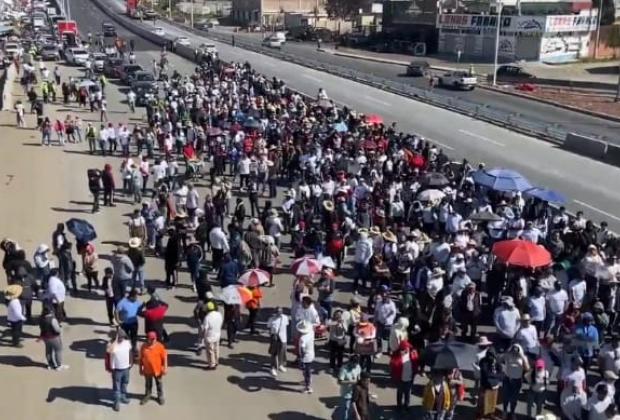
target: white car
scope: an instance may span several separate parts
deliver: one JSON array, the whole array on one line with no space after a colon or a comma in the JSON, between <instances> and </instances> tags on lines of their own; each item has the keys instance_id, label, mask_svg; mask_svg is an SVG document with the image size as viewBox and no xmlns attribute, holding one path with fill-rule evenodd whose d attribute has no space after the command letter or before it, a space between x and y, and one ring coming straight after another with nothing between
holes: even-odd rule
<instances>
[{"instance_id":1,"label":"white car","mask_svg":"<svg viewBox=\"0 0 620 420\"><path fill-rule=\"evenodd\" d=\"M270 37L263 40L262 45L271 48L275 48L280 49L284 43L285 41L281 39L273 37Z\"/></svg>"},{"instance_id":2,"label":"white car","mask_svg":"<svg viewBox=\"0 0 620 420\"><path fill-rule=\"evenodd\" d=\"M215 45L211 44L201 44L199 48L205 54L213 54L217 55L218 53L218 51Z\"/></svg>"},{"instance_id":3,"label":"white car","mask_svg":"<svg viewBox=\"0 0 620 420\"><path fill-rule=\"evenodd\" d=\"M16 55L21 56L23 52L23 49L19 43L11 42L5 44L4 51L7 56L12 58Z\"/></svg>"},{"instance_id":4,"label":"white car","mask_svg":"<svg viewBox=\"0 0 620 420\"><path fill-rule=\"evenodd\" d=\"M190 46L191 44L190 39L184 36L182 36L177 38L176 37L175 43L179 45L186 46Z\"/></svg>"},{"instance_id":5,"label":"white car","mask_svg":"<svg viewBox=\"0 0 620 420\"><path fill-rule=\"evenodd\" d=\"M477 84L477 76L471 76L468 72L462 71L454 71L443 74L439 79L439 85L459 89L473 90Z\"/></svg>"},{"instance_id":6,"label":"white car","mask_svg":"<svg viewBox=\"0 0 620 420\"><path fill-rule=\"evenodd\" d=\"M106 58L107 60L107 55L102 53L92 53L90 59L93 64L92 65L93 70L97 72L103 72Z\"/></svg>"},{"instance_id":7,"label":"white car","mask_svg":"<svg viewBox=\"0 0 620 420\"><path fill-rule=\"evenodd\" d=\"M70 64L77 65L83 65L86 63L90 56L87 50L78 47L74 47L68 49L65 53L66 62Z\"/></svg>"},{"instance_id":8,"label":"white car","mask_svg":"<svg viewBox=\"0 0 620 420\"><path fill-rule=\"evenodd\" d=\"M163 28L159 27L155 27L152 32L156 35L161 36L165 36L165 32Z\"/></svg>"}]
</instances>

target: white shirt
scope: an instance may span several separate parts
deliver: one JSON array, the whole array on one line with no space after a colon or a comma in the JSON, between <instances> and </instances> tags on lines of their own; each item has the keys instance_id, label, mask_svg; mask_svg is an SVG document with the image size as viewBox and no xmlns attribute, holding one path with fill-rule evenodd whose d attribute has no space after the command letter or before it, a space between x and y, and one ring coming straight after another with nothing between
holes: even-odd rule
<instances>
[{"instance_id":1,"label":"white shirt","mask_svg":"<svg viewBox=\"0 0 620 420\"><path fill-rule=\"evenodd\" d=\"M26 320L22 313L22 307L19 299L15 298L10 300L7 309L7 321L12 323L13 322L22 322Z\"/></svg>"},{"instance_id":2,"label":"white shirt","mask_svg":"<svg viewBox=\"0 0 620 420\"><path fill-rule=\"evenodd\" d=\"M567 301L568 302L569 298L567 292L563 289L558 290L554 290L549 293L547 297L548 305L549 303L549 308L552 313L556 315L560 315L564 313L566 306Z\"/></svg>"},{"instance_id":3,"label":"white shirt","mask_svg":"<svg viewBox=\"0 0 620 420\"><path fill-rule=\"evenodd\" d=\"M66 295L66 288L63 282L56 276L50 276L48 283L48 289L47 293L55 302L60 303L65 301Z\"/></svg>"},{"instance_id":4,"label":"white shirt","mask_svg":"<svg viewBox=\"0 0 620 420\"><path fill-rule=\"evenodd\" d=\"M530 353L536 353L539 348L539 343L537 331L535 325L531 325L521 328L516 334L515 338L522 346L524 350Z\"/></svg>"},{"instance_id":5,"label":"white shirt","mask_svg":"<svg viewBox=\"0 0 620 420\"><path fill-rule=\"evenodd\" d=\"M198 208L199 204L199 194L198 192L195 188L191 190L190 189L187 195L187 203L186 205L188 209L194 209Z\"/></svg>"},{"instance_id":6,"label":"white shirt","mask_svg":"<svg viewBox=\"0 0 620 420\"><path fill-rule=\"evenodd\" d=\"M287 343L287 329L290 321L288 316L284 314L277 316L275 316L269 319L268 324L269 329L271 334L277 334L280 339L281 343Z\"/></svg>"},{"instance_id":7,"label":"white shirt","mask_svg":"<svg viewBox=\"0 0 620 420\"><path fill-rule=\"evenodd\" d=\"M309 363L313 362L315 357L314 338L314 332L309 332L311 333L304 334L300 337L299 342L299 348L301 360L304 363Z\"/></svg>"},{"instance_id":8,"label":"white shirt","mask_svg":"<svg viewBox=\"0 0 620 420\"><path fill-rule=\"evenodd\" d=\"M153 173L156 181L160 181L166 177L167 170L168 164L164 161L162 161L158 164L153 166Z\"/></svg>"},{"instance_id":9,"label":"white shirt","mask_svg":"<svg viewBox=\"0 0 620 420\"><path fill-rule=\"evenodd\" d=\"M110 354L110 366L112 370L121 369L127 369L131 367L131 343L129 339L125 339L121 342L116 342L111 345Z\"/></svg>"},{"instance_id":10,"label":"white shirt","mask_svg":"<svg viewBox=\"0 0 620 420\"><path fill-rule=\"evenodd\" d=\"M250 168L251 160L247 157L243 158L245 159L240 160L239 165L239 174L242 175L248 175L250 172Z\"/></svg>"},{"instance_id":11,"label":"white shirt","mask_svg":"<svg viewBox=\"0 0 620 420\"><path fill-rule=\"evenodd\" d=\"M545 299L542 295L539 297L531 296L528 301L529 313L531 317L532 321L544 321L546 313L545 312Z\"/></svg>"},{"instance_id":12,"label":"white shirt","mask_svg":"<svg viewBox=\"0 0 620 420\"><path fill-rule=\"evenodd\" d=\"M221 332L223 321L223 317L221 313L217 311L210 311L205 317L203 322L204 332L204 336L205 340L209 343L219 343L221 336Z\"/></svg>"},{"instance_id":13,"label":"white shirt","mask_svg":"<svg viewBox=\"0 0 620 420\"><path fill-rule=\"evenodd\" d=\"M587 286L585 280L581 279L573 279L569 284L569 289L571 290L572 296L574 302L576 307L579 308L582 306L585 297Z\"/></svg>"},{"instance_id":14,"label":"white shirt","mask_svg":"<svg viewBox=\"0 0 620 420\"><path fill-rule=\"evenodd\" d=\"M176 202L179 205L186 205L188 193L189 190L187 186L183 185L182 187L176 190L174 194L175 194Z\"/></svg>"},{"instance_id":15,"label":"white shirt","mask_svg":"<svg viewBox=\"0 0 620 420\"><path fill-rule=\"evenodd\" d=\"M225 253L229 251L229 246L228 241L226 235L220 227L214 227L209 234L209 237L212 248L217 249L222 249Z\"/></svg>"},{"instance_id":16,"label":"white shirt","mask_svg":"<svg viewBox=\"0 0 620 420\"><path fill-rule=\"evenodd\" d=\"M607 420L608 416L606 415L606 411L613 402L612 396L608 394L607 397L600 401L596 395L591 396L587 403L588 416L587 419L590 420Z\"/></svg>"}]
</instances>

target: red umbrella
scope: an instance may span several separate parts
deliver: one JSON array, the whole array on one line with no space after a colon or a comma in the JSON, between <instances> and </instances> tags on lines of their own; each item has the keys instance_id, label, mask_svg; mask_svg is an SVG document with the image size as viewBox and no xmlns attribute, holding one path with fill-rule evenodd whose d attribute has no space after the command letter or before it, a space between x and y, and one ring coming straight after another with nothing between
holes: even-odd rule
<instances>
[{"instance_id":1,"label":"red umbrella","mask_svg":"<svg viewBox=\"0 0 620 420\"><path fill-rule=\"evenodd\" d=\"M516 239L517 240L506 240L495 243L492 250L493 254L502 262L508 265L530 268L549 266L552 262L551 254L542 246L528 241Z\"/></svg>"},{"instance_id":2,"label":"red umbrella","mask_svg":"<svg viewBox=\"0 0 620 420\"><path fill-rule=\"evenodd\" d=\"M317 260L313 258L309 257L304 257L294 260L291 266L291 270L295 275L300 276L310 276L318 273L321 269L321 263Z\"/></svg>"},{"instance_id":3,"label":"red umbrella","mask_svg":"<svg viewBox=\"0 0 620 420\"><path fill-rule=\"evenodd\" d=\"M414 168L423 168L426 164L425 160L423 156L417 153L415 153L409 150L405 149L404 151L406 159L409 165Z\"/></svg>"},{"instance_id":4,"label":"red umbrella","mask_svg":"<svg viewBox=\"0 0 620 420\"><path fill-rule=\"evenodd\" d=\"M367 116L366 116L365 120L368 124L375 125L383 124L383 122L384 122L382 117L376 114L371 114Z\"/></svg>"}]
</instances>

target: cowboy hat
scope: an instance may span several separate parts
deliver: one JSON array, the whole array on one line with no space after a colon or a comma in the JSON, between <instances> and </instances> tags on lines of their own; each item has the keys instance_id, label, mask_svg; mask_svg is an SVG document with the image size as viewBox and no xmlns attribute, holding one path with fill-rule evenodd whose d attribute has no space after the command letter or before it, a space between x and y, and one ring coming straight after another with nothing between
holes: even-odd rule
<instances>
[{"instance_id":1,"label":"cowboy hat","mask_svg":"<svg viewBox=\"0 0 620 420\"><path fill-rule=\"evenodd\" d=\"M312 325L307 321L303 320L299 322L298 322L296 326L297 331L301 334L303 335L311 333L313 330Z\"/></svg>"},{"instance_id":2,"label":"cowboy hat","mask_svg":"<svg viewBox=\"0 0 620 420\"><path fill-rule=\"evenodd\" d=\"M138 237L133 237L129 239L128 244L130 248L139 248L142 244L142 239Z\"/></svg>"},{"instance_id":3,"label":"cowboy hat","mask_svg":"<svg viewBox=\"0 0 620 420\"><path fill-rule=\"evenodd\" d=\"M432 277L439 277L444 275L445 273L445 271L439 267L434 267L431 274Z\"/></svg>"},{"instance_id":4,"label":"cowboy hat","mask_svg":"<svg viewBox=\"0 0 620 420\"><path fill-rule=\"evenodd\" d=\"M486 336L480 336L477 343L478 346L489 346L493 344L493 342L489 340Z\"/></svg>"},{"instance_id":5,"label":"cowboy hat","mask_svg":"<svg viewBox=\"0 0 620 420\"><path fill-rule=\"evenodd\" d=\"M175 218L180 219L186 218L187 217L187 213L182 210L176 212Z\"/></svg>"},{"instance_id":6,"label":"cowboy hat","mask_svg":"<svg viewBox=\"0 0 620 420\"><path fill-rule=\"evenodd\" d=\"M390 231L385 231L382 236L385 241L390 242L396 243L397 242L397 238L395 234L394 233Z\"/></svg>"},{"instance_id":7,"label":"cowboy hat","mask_svg":"<svg viewBox=\"0 0 620 420\"><path fill-rule=\"evenodd\" d=\"M376 236L381 234L381 231L379 227L377 226L372 226L369 231L370 235Z\"/></svg>"},{"instance_id":8,"label":"cowboy hat","mask_svg":"<svg viewBox=\"0 0 620 420\"><path fill-rule=\"evenodd\" d=\"M9 299L18 298L21 294L23 290L22 286L17 284L13 284L13 285L8 286L6 290L5 291L5 295L7 299Z\"/></svg>"},{"instance_id":9,"label":"cowboy hat","mask_svg":"<svg viewBox=\"0 0 620 420\"><path fill-rule=\"evenodd\" d=\"M330 212L334 211L335 207L333 201L331 200L324 200L322 204L325 210L329 211Z\"/></svg>"},{"instance_id":10,"label":"cowboy hat","mask_svg":"<svg viewBox=\"0 0 620 420\"><path fill-rule=\"evenodd\" d=\"M274 216L274 217L278 216L278 210L274 208L271 208L269 212L270 216Z\"/></svg>"},{"instance_id":11,"label":"cowboy hat","mask_svg":"<svg viewBox=\"0 0 620 420\"><path fill-rule=\"evenodd\" d=\"M619 378L617 374L612 370L606 370L603 372L603 376L605 379L616 380Z\"/></svg>"},{"instance_id":12,"label":"cowboy hat","mask_svg":"<svg viewBox=\"0 0 620 420\"><path fill-rule=\"evenodd\" d=\"M369 232L367 228L361 228L357 230L358 234L362 235L365 234L367 235Z\"/></svg>"}]
</instances>

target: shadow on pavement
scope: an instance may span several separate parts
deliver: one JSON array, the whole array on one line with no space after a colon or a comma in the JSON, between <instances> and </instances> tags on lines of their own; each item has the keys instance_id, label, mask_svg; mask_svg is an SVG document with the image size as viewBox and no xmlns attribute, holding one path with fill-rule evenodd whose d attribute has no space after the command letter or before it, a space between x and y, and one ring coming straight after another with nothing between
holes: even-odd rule
<instances>
[{"instance_id":1,"label":"shadow on pavement","mask_svg":"<svg viewBox=\"0 0 620 420\"><path fill-rule=\"evenodd\" d=\"M232 384L236 384L243 390L247 392L258 392L264 389L268 389L276 391L282 391L287 392L300 393L302 388L299 382L295 381L291 382L283 381L279 381L270 376L256 376L248 377L230 376L226 379ZM279 419L290 419L294 417L276 417ZM315 417L306 417L309 419L315 419ZM292 387L294 384L295 388Z\"/></svg>"},{"instance_id":2,"label":"shadow on pavement","mask_svg":"<svg viewBox=\"0 0 620 420\"><path fill-rule=\"evenodd\" d=\"M89 210L83 209L71 209L56 207L51 207L50 209L53 211L57 212L72 213L84 213L88 214L93 213Z\"/></svg>"},{"instance_id":3,"label":"shadow on pavement","mask_svg":"<svg viewBox=\"0 0 620 420\"><path fill-rule=\"evenodd\" d=\"M46 368L47 366L45 363L34 361L28 357L19 355L0 355L0 364L17 367L29 367Z\"/></svg>"},{"instance_id":4,"label":"shadow on pavement","mask_svg":"<svg viewBox=\"0 0 620 420\"><path fill-rule=\"evenodd\" d=\"M320 417L318 417L299 412L285 411L285 412L269 414L268 417L271 420L324 420Z\"/></svg>"},{"instance_id":5,"label":"shadow on pavement","mask_svg":"<svg viewBox=\"0 0 620 420\"><path fill-rule=\"evenodd\" d=\"M58 398L89 405L112 407L112 391L111 389L82 386L66 386L68 387L56 388L52 388L49 390L46 402L50 403ZM133 399L137 399L141 397L141 395L128 393L128 398ZM104 398L100 397L103 395L107 396Z\"/></svg>"},{"instance_id":6,"label":"shadow on pavement","mask_svg":"<svg viewBox=\"0 0 620 420\"><path fill-rule=\"evenodd\" d=\"M75 341L70 344L69 348L74 351L80 352L84 352L87 358L92 358L103 359L105 354L106 349L107 341L103 339L90 339L86 340Z\"/></svg>"}]
</instances>

